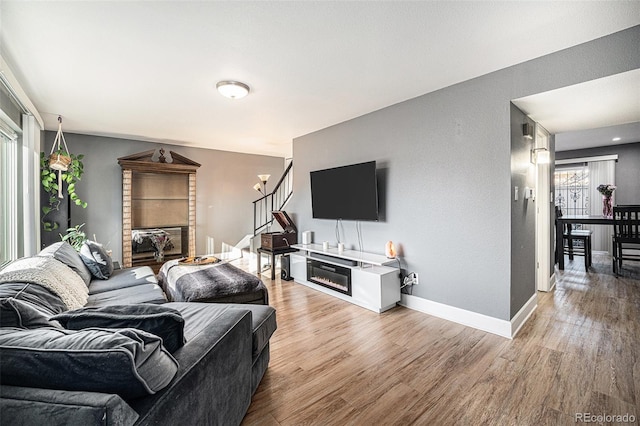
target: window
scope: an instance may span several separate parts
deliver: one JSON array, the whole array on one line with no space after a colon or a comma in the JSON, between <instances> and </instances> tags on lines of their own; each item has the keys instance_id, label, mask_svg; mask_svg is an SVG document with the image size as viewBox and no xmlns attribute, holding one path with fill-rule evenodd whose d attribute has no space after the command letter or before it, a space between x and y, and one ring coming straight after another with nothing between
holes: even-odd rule
<instances>
[{"instance_id":1,"label":"window","mask_svg":"<svg viewBox=\"0 0 640 426\"><path fill-rule=\"evenodd\" d=\"M2 108L0 112L0 267L10 261L19 257L33 255L38 251L40 238L39 197L40 181L39 156L43 126L43 121L0 55L0 104Z\"/></svg>"},{"instance_id":2,"label":"window","mask_svg":"<svg viewBox=\"0 0 640 426\"><path fill-rule=\"evenodd\" d=\"M617 153L603 156L574 158L561 160L556 160L555 181L555 205L561 208L563 215L602 215L602 195L596 190L599 184L615 184L615 163L618 158ZM610 230L603 226L573 225L579 228L591 230L593 233L591 238L592 250L612 252L612 241L610 235Z\"/></svg>"},{"instance_id":3,"label":"window","mask_svg":"<svg viewBox=\"0 0 640 426\"><path fill-rule=\"evenodd\" d=\"M589 196L589 169L585 166L581 165L579 166L572 166L560 168L556 168L554 175L555 187L555 205L561 208L563 215L590 215L589 206L590 201Z\"/></svg>"}]
</instances>

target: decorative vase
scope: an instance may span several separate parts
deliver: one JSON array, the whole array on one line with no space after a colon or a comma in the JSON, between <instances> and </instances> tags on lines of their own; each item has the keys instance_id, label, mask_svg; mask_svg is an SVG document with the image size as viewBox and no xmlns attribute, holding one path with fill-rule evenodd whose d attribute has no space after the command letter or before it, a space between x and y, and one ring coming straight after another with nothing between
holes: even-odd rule
<instances>
[{"instance_id":1,"label":"decorative vase","mask_svg":"<svg viewBox=\"0 0 640 426\"><path fill-rule=\"evenodd\" d=\"M603 196L603 216L607 218L611 218L613 217L613 213L612 200L611 196Z\"/></svg>"},{"instance_id":2,"label":"decorative vase","mask_svg":"<svg viewBox=\"0 0 640 426\"><path fill-rule=\"evenodd\" d=\"M160 250L155 253L155 260L158 262L163 262L164 258L164 251L162 250Z\"/></svg>"}]
</instances>

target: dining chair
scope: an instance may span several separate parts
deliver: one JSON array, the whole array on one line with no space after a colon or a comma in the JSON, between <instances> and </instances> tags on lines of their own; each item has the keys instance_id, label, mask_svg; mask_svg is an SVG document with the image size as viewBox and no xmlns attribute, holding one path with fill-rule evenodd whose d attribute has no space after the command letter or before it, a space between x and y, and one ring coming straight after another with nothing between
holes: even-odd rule
<instances>
[{"instance_id":1,"label":"dining chair","mask_svg":"<svg viewBox=\"0 0 640 426\"><path fill-rule=\"evenodd\" d=\"M612 238L613 244L613 271L616 277L618 277L624 261L640 261L640 205L618 205L613 207L614 233Z\"/></svg>"},{"instance_id":2,"label":"dining chair","mask_svg":"<svg viewBox=\"0 0 640 426\"><path fill-rule=\"evenodd\" d=\"M562 247L562 251L557 251L557 255L560 256L568 255L570 260L573 260L575 255L584 256L585 262L585 272L592 264L592 250L591 237L593 232L590 230L577 230L572 229L572 224L565 224L562 231L563 235L563 240L560 244L556 241L557 246ZM556 217L562 217L562 211L557 205L555 209ZM577 241L581 241L581 245L573 245Z\"/></svg>"}]
</instances>

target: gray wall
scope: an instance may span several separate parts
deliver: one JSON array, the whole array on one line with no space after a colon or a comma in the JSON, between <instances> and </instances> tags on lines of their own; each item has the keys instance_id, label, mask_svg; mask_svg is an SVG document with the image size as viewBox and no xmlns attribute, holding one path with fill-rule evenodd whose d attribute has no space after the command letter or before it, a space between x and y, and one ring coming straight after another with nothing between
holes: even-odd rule
<instances>
[{"instance_id":1,"label":"gray wall","mask_svg":"<svg viewBox=\"0 0 640 426\"><path fill-rule=\"evenodd\" d=\"M535 240L535 216L536 202L531 199L525 199L524 194L525 187L536 188L536 180L535 167L530 160L530 153L534 145L534 139L524 139L522 125L527 122L534 127L535 123L513 104L511 104L511 188L518 188L518 200L515 200L515 189L511 195L511 284L510 288L511 300L511 318L527 302L536 291L536 284L535 279L536 273L535 262L531 262L536 256L535 245L530 242Z\"/></svg>"},{"instance_id":2,"label":"gray wall","mask_svg":"<svg viewBox=\"0 0 640 426\"><path fill-rule=\"evenodd\" d=\"M518 278L520 271L512 271L512 265L534 264L533 249L524 246L512 251L512 232L516 233L514 240L533 247L535 239L528 229L511 229L512 210L510 100L639 68L640 58L634 54L640 41L640 26L418 97L293 140L295 196L288 210L295 214L299 229L315 231L315 241L335 241L333 221L311 219L309 171L375 159L382 170L382 188L385 212L383 221L362 224L364 250L383 254L385 241L392 240L399 244L404 267L420 274L420 285L414 288L412 295L508 321L519 310L522 297L511 298L513 276ZM357 240L354 222L345 222L345 242L353 247ZM528 273L526 278L514 285L518 290L534 288Z\"/></svg>"},{"instance_id":3,"label":"gray wall","mask_svg":"<svg viewBox=\"0 0 640 426\"><path fill-rule=\"evenodd\" d=\"M615 180L617 188L615 194L615 200L617 204L640 204L640 142L634 143L608 146L568 151L561 151L556 153L556 159L566 159L618 154L618 162L616 163Z\"/></svg>"},{"instance_id":4,"label":"gray wall","mask_svg":"<svg viewBox=\"0 0 640 426\"><path fill-rule=\"evenodd\" d=\"M207 235L215 238L215 252L220 251L222 243L235 244L253 229L253 217L252 202L261 195L251 187L259 181L256 174L271 173L274 184L285 169L283 158L177 146L132 140L64 133L70 152L84 155L85 174L77 186L77 194L89 204L86 210L73 205L71 215L72 225L86 223L83 229L91 236L96 235L97 240L112 249L114 259L121 259L122 239L122 177L117 158L152 149L164 147L167 152L172 150L201 164L197 172L196 237L196 251L200 254L205 253ZM46 132L46 139L43 149L48 153L55 137L55 132Z\"/></svg>"}]
</instances>

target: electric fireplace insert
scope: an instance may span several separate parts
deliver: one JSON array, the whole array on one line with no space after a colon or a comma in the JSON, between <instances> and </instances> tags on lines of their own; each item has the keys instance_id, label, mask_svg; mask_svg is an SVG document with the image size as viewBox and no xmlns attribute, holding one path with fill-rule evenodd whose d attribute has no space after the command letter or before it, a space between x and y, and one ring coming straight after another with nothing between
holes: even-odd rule
<instances>
[{"instance_id":1,"label":"electric fireplace insert","mask_svg":"<svg viewBox=\"0 0 640 426\"><path fill-rule=\"evenodd\" d=\"M351 279L351 269L327 263L312 259L307 259L307 280L314 283L344 294L351 296L352 294Z\"/></svg>"}]
</instances>

